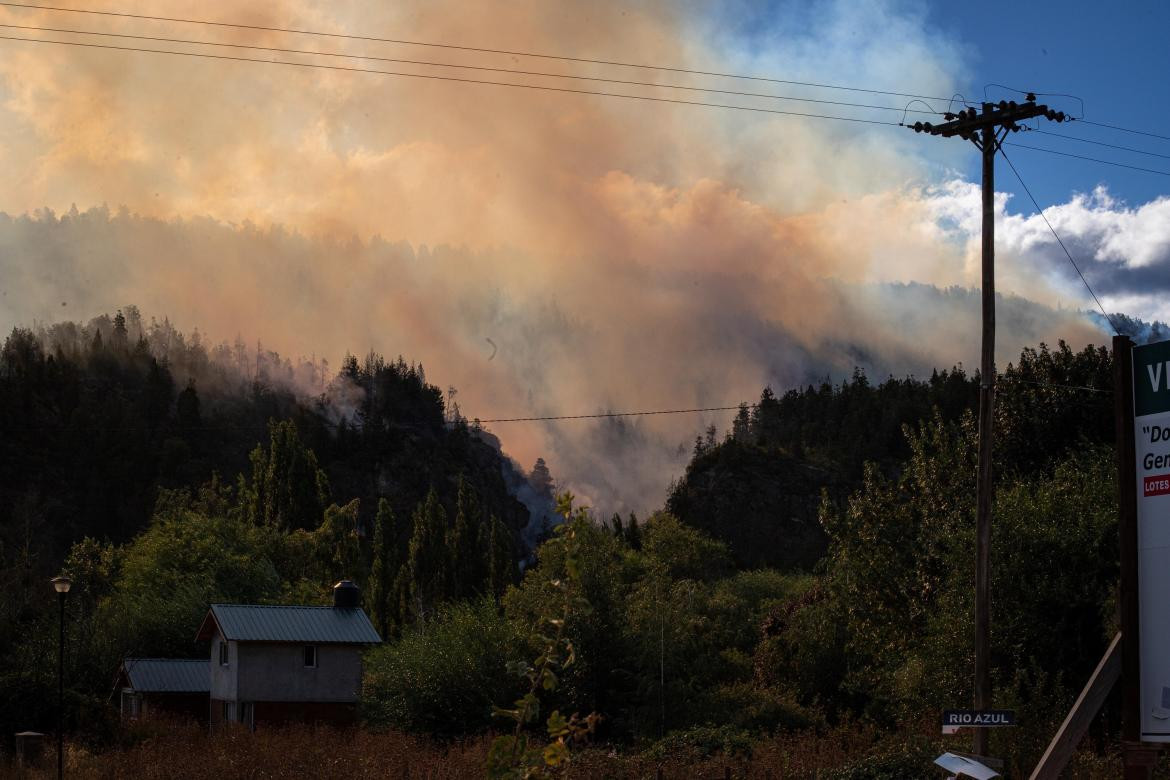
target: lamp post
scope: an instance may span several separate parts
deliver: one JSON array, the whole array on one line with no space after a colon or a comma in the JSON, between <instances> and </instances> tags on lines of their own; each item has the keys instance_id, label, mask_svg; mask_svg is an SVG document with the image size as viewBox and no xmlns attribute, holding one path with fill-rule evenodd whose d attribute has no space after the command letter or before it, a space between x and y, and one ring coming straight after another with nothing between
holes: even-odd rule
<instances>
[{"instance_id":1,"label":"lamp post","mask_svg":"<svg viewBox=\"0 0 1170 780\"><path fill-rule=\"evenodd\" d=\"M63 696L63 665L65 630L65 610L66 598L72 584L71 578L61 575L50 580L58 595L59 607L59 638L58 669L58 713L57 736L57 770L58 780L63 780L63 715L64 711Z\"/></svg>"}]
</instances>

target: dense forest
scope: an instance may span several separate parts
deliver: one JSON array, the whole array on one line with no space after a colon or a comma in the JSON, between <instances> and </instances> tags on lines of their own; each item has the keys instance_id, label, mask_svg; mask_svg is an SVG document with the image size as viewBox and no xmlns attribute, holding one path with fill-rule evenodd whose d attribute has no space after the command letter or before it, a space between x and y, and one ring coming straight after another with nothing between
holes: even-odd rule
<instances>
[{"instance_id":1,"label":"dense forest","mask_svg":"<svg viewBox=\"0 0 1170 780\"><path fill-rule=\"evenodd\" d=\"M447 740L506 730L495 708L533 695L543 712L595 714L589 738L617 756L749 756L794 735L849 729L872 735L872 749L840 777L912 776L938 742L936 717L970 700L976 398L980 378L955 365L924 379L850 377L762 395L739 411L728 431L705 430L660 510L646 517L600 516L560 494L542 460L526 474L501 455L496 438L467 423L416 363L347 357L335 376L319 361L292 361L240 342L209 348L165 322L147 324L132 307L90 322L11 332L0 354L0 721L8 732L52 726L56 616L46 580L63 569L76 580L68 621L67 684L72 731L97 751L117 738L109 691L119 660L126 655L198 657L207 651L191 639L208 602L327 603L329 587L342 574L356 580L385 643L367 653L362 712L365 728ZM993 676L997 706L1016 708L1024 727L996 732L992 748L1018 772L1034 761L1116 630L1117 547L1110 354L1105 348L1028 348L1001 371L998 385L994 556ZM1107 756L1118 735L1109 708L1094 726L1095 744L1078 759L1086 767Z\"/></svg>"}]
</instances>

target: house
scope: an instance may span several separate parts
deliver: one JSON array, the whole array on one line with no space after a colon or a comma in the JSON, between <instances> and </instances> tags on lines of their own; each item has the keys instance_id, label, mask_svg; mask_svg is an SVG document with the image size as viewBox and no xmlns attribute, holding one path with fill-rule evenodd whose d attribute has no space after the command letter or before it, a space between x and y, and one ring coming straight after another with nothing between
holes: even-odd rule
<instances>
[{"instance_id":1,"label":"house","mask_svg":"<svg viewBox=\"0 0 1170 780\"><path fill-rule=\"evenodd\" d=\"M169 714L189 717L205 723L208 716L207 703L210 687L210 666L206 659L125 658L119 670L115 692L119 694L121 718L134 719L144 715Z\"/></svg>"},{"instance_id":2,"label":"house","mask_svg":"<svg viewBox=\"0 0 1170 780\"><path fill-rule=\"evenodd\" d=\"M210 640L210 725L239 721L252 729L261 723L318 722L342 725L355 722L362 681L362 651L382 641L360 605L360 590L349 580L335 585L333 607L212 604L198 632L196 640Z\"/></svg>"}]
</instances>

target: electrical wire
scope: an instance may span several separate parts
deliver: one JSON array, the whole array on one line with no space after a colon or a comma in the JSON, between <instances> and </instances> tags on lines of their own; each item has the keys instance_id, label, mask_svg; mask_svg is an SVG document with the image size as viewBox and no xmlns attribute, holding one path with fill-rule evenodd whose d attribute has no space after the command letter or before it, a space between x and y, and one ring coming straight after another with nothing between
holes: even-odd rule
<instances>
[{"instance_id":1,"label":"electrical wire","mask_svg":"<svg viewBox=\"0 0 1170 780\"><path fill-rule=\"evenodd\" d=\"M139 47L127 47L104 44L8 36L0 36L0 40L38 43L109 50L157 54L238 62L244 62L373 74L471 84L507 87L552 92L619 98L652 102L705 107L769 114L833 120L894 127L900 127L899 123L871 119L727 104L582 89L427 74L423 74L335 65L242 57L218 54L189 52Z\"/></svg>"},{"instance_id":2,"label":"electrical wire","mask_svg":"<svg viewBox=\"0 0 1170 780\"><path fill-rule=\"evenodd\" d=\"M1059 138L1088 144L1092 144L1108 148L1166 159L1170 159L1170 155L1157 153L1125 146L1111 144L1093 139L1087 139L1060 133L1042 130L1035 128L1027 128L1028 131Z\"/></svg>"},{"instance_id":3,"label":"electrical wire","mask_svg":"<svg viewBox=\"0 0 1170 780\"><path fill-rule=\"evenodd\" d=\"M1083 124L1116 130L1133 134L1141 135L1160 139L1170 141L1170 136L1155 133L1147 131L1128 128L1116 125L1091 121L1083 119L1076 120Z\"/></svg>"},{"instance_id":4,"label":"electrical wire","mask_svg":"<svg viewBox=\"0 0 1170 780\"><path fill-rule=\"evenodd\" d=\"M289 48L263 46L190 39L152 36L74 29L0 23L0 28L34 31L96 36L163 43L219 47L267 52L348 59L508 74L605 83L746 97L832 105L857 108L936 115L942 114L923 102L929 111L906 109L895 106L864 104L842 101L674 84L514 69L440 62Z\"/></svg>"},{"instance_id":5,"label":"electrical wire","mask_svg":"<svg viewBox=\"0 0 1170 780\"><path fill-rule=\"evenodd\" d=\"M1037 96L1066 97L1077 101L1080 105L1080 116L1070 118L1073 120L1085 124L1129 133L1157 138L1164 140L1170 140L1170 136L1155 133L1147 131L1134 129L1116 125L1091 121L1084 118L1084 101L1079 95L1064 93L1054 93L1040 92L1033 90L1022 90L1000 84L992 83L985 85L984 91L986 98L989 87L998 87L1008 91L1023 94L1032 94Z\"/></svg>"},{"instance_id":6,"label":"electrical wire","mask_svg":"<svg viewBox=\"0 0 1170 780\"><path fill-rule=\"evenodd\" d=\"M1050 388L1085 391L1094 393L1109 394L1114 392L1110 389L1095 388L1090 386L1057 384L1000 375L997 382L997 389L1002 389L1001 383L1005 382L1009 384L1017 382Z\"/></svg>"},{"instance_id":7,"label":"electrical wire","mask_svg":"<svg viewBox=\"0 0 1170 780\"><path fill-rule=\"evenodd\" d=\"M1078 102L1080 106L1080 116L1073 117L1078 120L1083 119L1084 113L1084 100L1078 95L1066 93L1053 93L1041 92L1033 90L1023 90L997 83L990 83L985 85L984 90L985 99L988 99L988 92L991 87L997 87L1007 91L1023 95L1033 95L1039 97L1060 97L1069 98Z\"/></svg>"},{"instance_id":8,"label":"electrical wire","mask_svg":"<svg viewBox=\"0 0 1170 780\"><path fill-rule=\"evenodd\" d=\"M518 56L578 63L631 68L791 85L938 101L946 101L945 97L921 95L875 89L781 79L763 76L707 71L677 67L558 55L515 50L497 49L402 39L347 34L291 28L222 22L198 19L117 12L9 2L0 2L0 6L16 8L165 22L314 36L348 40L356 40L510 56Z\"/></svg>"},{"instance_id":9,"label":"electrical wire","mask_svg":"<svg viewBox=\"0 0 1170 780\"><path fill-rule=\"evenodd\" d=\"M735 411L745 407L749 409L758 408L759 403L744 403L733 406L654 410L627 412L613 412L571 415L557 415L484 419L478 418L464 419L469 424L560 421L616 418ZM60 433L67 432L156 432L164 430L165 426L150 428L143 426L74 426L64 425L4 429L9 433L19 433L52 431ZM173 432L182 432L268 431L270 425L253 425L194 426L181 429L168 428ZM1077 385L1066 385L1029 380L1001 375L1000 382L1018 382L1057 389L1078 390L1100 393L1110 393L1110 390ZM422 427L396 424L400 427L418 428ZM1000 383L999 388L1002 393L1005 389Z\"/></svg>"},{"instance_id":10,"label":"electrical wire","mask_svg":"<svg viewBox=\"0 0 1170 780\"><path fill-rule=\"evenodd\" d=\"M489 423L499 423L545 421L591 419L630 417L724 411L732 411L740 409L740 405L735 406L658 410L627 412L613 412L577 415L562 415L506 418L484 419L476 418L470 422ZM758 404L747 404L747 408L753 408Z\"/></svg>"},{"instance_id":11,"label":"electrical wire","mask_svg":"<svg viewBox=\"0 0 1170 780\"><path fill-rule=\"evenodd\" d=\"M1055 238L1100 310L1113 329L1116 335L1121 335L1120 331L1103 306L1100 300L1092 288L1070 252L1059 235L1056 231L1010 159L1003 150L1001 145L1000 152L1043 220Z\"/></svg>"},{"instance_id":12,"label":"electrical wire","mask_svg":"<svg viewBox=\"0 0 1170 780\"><path fill-rule=\"evenodd\" d=\"M1164 176L1170 176L1170 171L1164 171L1137 166L1065 152L1040 147L1036 147L1017 143L1012 143L1004 142L999 146L1010 146L1023 149L1068 157L1123 168Z\"/></svg>"}]
</instances>

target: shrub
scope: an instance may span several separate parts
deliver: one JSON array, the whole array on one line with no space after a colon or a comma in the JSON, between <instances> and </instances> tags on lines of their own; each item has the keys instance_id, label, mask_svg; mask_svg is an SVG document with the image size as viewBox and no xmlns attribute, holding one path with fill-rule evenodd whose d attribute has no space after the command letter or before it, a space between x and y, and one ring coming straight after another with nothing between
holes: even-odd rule
<instances>
[{"instance_id":1,"label":"shrub","mask_svg":"<svg viewBox=\"0 0 1170 780\"><path fill-rule=\"evenodd\" d=\"M656 760L668 758L679 760L695 761L719 754L732 757L750 757L754 746L754 739L748 731L728 724L721 726L697 726L681 731L673 732L657 742L645 752L646 757Z\"/></svg>"},{"instance_id":2,"label":"shrub","mask_svg":"<svg viewBox=\"0 0 1170 780\"><path fill-rule=\"evenodd\" d=\"M779 730L790 731L806 729L818 722L816 716L795 702L793 698L773 689L758 688L749 683L738 683L730 685L722 685L708 693L700 707L703 714L713 722L724 723L760 735L770 735Z\"/></svg>"},{"instance_id":3,"label":"shrub","mask_svg":"<svg viewBox=\"0 0 1170 780\"><path fill-rule=\"evenodd\" d=\"M398 642L373 649L366 655L362 713L370 725L391 726L410 732L433 734L446 737L486 730L492 724L491 711L493 703L513 700L520 694L518 679L507 672L507 663L520 652L522 638L517 628L498 613L491 599L450 606L434 621L419 623Z\"/></svg>"},{"instance_id":4,"label":"shrub","mask_svg":"<svg viewBox=\"0 0 1170 780\"><path fill-rule=\"evenodd\" d=\"M923 745L903 745L891 752L867 757L849 764L825 775L826 780L911 780L915 778L933 779L939 777L940 769L932 762L942 751L935 746Z\"/></svg>"}]
</instances>

